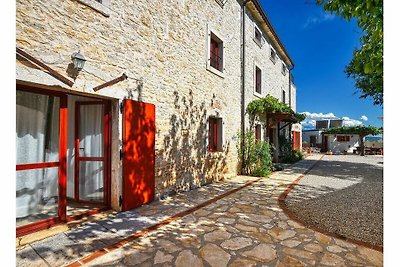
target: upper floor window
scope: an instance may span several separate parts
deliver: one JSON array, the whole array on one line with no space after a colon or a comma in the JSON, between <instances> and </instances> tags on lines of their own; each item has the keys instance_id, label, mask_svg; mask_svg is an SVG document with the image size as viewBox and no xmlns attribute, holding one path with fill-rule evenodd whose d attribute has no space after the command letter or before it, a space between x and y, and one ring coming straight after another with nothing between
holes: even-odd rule
<instances>
[{"instance_id":1,"label":"upper floor window","mask_svg":"<svg viewBox=\"0 0 400 267\"><path fill-rule=\"evenodd\" d=\"M285 90L282 90L282 102L285 103L286 103L286 94Z\"/></svg>"},{"instance_id":2,"label":"upper floor window","mask_svg":"<svg viewBox=\"0 0 400 267\"><path fill-rule=\"evenodd\" d=\"M254 28L254 39L257 44L261 46L262 44L262 34L261 32L257 27L256 25Z\"/></svg>"},{"instance_id":3,"label":"upper floor window","mask_svg":"<svg viewBox=\"0 0 400 267\"><path fill-rule=\"evenodd\" d=\"M287 71L286 65L283 63L282 62L282 67L281 71L283 75L286 75Z\"/></svg>"},{"instance_id":4,"label":"upper floor window","mask_svg":"<svg viewBox=\"0 0 400 267\"><path fill-rule=\"evenodd\" d=\"M209 126L208 145L209 151L212 152L222 151L222 118L213 117L209 117Z\"/></svg>"},{"instance_id":5,"label":"upper floor window","mask_svg":"<svg viewBox=\"0 0 400 267\"><path fill-rule=\"evenodd\" d=\"M271 46L270 51L270 57L271 61L275 64L277 55L276 56L276 52Z\"/></svg>"},{"instance_id":6,"label":"upper floor window","mask_svg":"<svg viewBox=\"0 0 400 267\"><path fill-rule=\"evenodd\" d=\"M261 69L256 66L255 71L255 92L259 94L261 94L262 91L261 90L262 86L261 88L262 78L262 73Z\"/></svg>"},{"instance_id":7,"label":"upper floor window","mask_svg":"<svg viewBox=\"0 0 400 267\"><path fill-rule=\"evenodd\" d=\"M221 72L223 72L223 44L222 40L218 38L215 34L211 33L210 40L210 59L209 57L210 62L210 66L217 70Z\"/></svg>"},{"instance_id":8,"label":"upper floor window","mask_svg":"<svg viewBox=\"0 0 400 267\"><path fill-rule=\"evenodd\" d=\"M257 140L261 140L261 125L259 124L258 123L255 127L255 139Z\"/></svg>"}]
</instances>

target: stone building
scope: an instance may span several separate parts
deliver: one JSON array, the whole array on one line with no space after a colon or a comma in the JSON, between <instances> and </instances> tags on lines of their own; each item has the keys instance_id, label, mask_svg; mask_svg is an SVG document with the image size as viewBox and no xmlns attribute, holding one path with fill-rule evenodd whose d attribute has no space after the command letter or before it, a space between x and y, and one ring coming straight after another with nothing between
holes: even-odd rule
<instances>
[{"instance_id":1,"label":"stone building","mask_svg":"<svg viewBox=\"0 0 400 267\"><path fill-rule=\"evenodd\" d=\"M189 190L214 181L230 177L238 173L237 133L249 126L244 112L246 104L253 99L270 94L295 107L296 91L289 70L295 66L257 0L246 1L184 0L166 2L157 0L141 1L86 0L48 1L16 0L16 101L17 123L16 135L17 153L16 179L17 215L17 235L21 235L72 219L83 212L90 213L110 207L115 210L126 210L179 191ZM85 60L82 69L78 66L80 56ZM288 126L281 131L290 132ZM279 123L272 126L278 129Z\"/></svg>"}]
</instances>

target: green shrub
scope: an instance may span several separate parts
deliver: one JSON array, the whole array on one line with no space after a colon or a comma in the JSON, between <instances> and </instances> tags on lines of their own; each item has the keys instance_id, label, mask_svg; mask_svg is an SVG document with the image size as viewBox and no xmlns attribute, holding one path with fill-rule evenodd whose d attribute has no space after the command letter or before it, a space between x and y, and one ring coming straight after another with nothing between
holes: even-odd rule
<instances>
[{"instance_id":1,"label":"green shrub","mask_svg":"<svg viewBox=\"0 0 400 267\"><path fill-rule=\"evenodd\" d=\"M254 132L249 130L245 133L244 138L244 146L242 151L239 141L238 145L238 149L239 157L240 159L243 152L244 154L244 159L242 163L242 168L245 175L258 176L266 176L270 174L272 169L272 158L269 143L259 140L255 140ZM238 138L241 138L240 133Z\"/></svg>"},{"instance_id":2,"label":"green shrub","mask_svg":"<svg viewBox=\"0 0 400 267\"><path fill-rule=\"evenodd\" d=\"M299 150L294 150L289 154L284 156L281 161L283 162L281 163L294 163L300 160L304 159L304 154Z\"/></svg>"}]
</instances>

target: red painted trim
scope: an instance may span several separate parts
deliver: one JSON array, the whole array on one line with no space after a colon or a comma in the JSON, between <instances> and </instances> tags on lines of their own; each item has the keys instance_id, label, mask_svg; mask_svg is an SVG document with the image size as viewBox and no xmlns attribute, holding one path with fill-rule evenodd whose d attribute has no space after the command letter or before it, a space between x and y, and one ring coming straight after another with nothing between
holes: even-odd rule
<instances>
[{"instance_id":1,"label":"red painted trim","mask_svg":"<svg viewBox=\"0 0 400 267\"><path fill-rule=\"evenodd\" d=\"M37 231L47 229L51 227L62 223L60 219L57 217L53 217L51 218L32 223L21 226L16 228L16 237L20 237Z\"/></svg>"},{"instance_id":2,"label":"red painted trim","mask_svg":"<svg viewBox=\"0 0 400 267\"><path fill-rule=\"evenodd\" d=\"M66 208L67 202L66 198L67 190L67 147L68 125L68 110L67 95L61 97L60 102L59 119L60 123L59 128L59 159L60 163L59 172L59 190L58 213L59 217L63 222L66 218Z\"/></svg>"},{"instance_id":3,"label":"red painted trim","mask_svg":"<svg viewBox=\"0 0 400 267\"><path fill-rule=\"evenodd\" d=\"M77 157L79 161L103 161L103 162L105 161L105 157Z\"/></svg>"},{"instance_id":4,"label":"red painted trim","mask_svg":"<svg viewBox=\"0 0 400 267\"><path fill-rule=\"evenodd\" d=\"M39 163L23 164L16 165L16 171L28 170L33 169L38 169L47 168L58 167L60 163L58 162L47 162L43 163Z\"/></svg>"},{"instance_id":5,"label":"red painted trim","mask_svg":"<svg viewBox=\"0 0 400 267\"><path fill-rule=\"evenodd\" d=\"M29 224L16 228L16 237L20 237L34 232L50 228L58 225L65 224L65 222L72 222L77 221L83 218L106 211L110 210L110 208L108 207L98 207L80 214L75 215L71 216L67 216L63 222L59 217L55 217Z\"/></svg>"},{"instance_id":6,"label":"red painted trim","mask_svg":"<svg viewBox=\"0 0 400 267\"><path fill-rule=\"evenodd\" d=\"M75 113L74 124L75 130L74 128L75 136L75 142L74 140L75 145L75 149L74 168L74 199L75 201L79 201L79 151L80 153L79 146L80 148L79 141L79 127L80 107L80 102L76 102L75 105Z\"/></svg>"},{"instance_id":7,"label":"red painted trim","mask_svg":"<svg viewBox=\"0 0 400 267\"><path fill-rule=\"evenodd\" d=\"M98 207L93 209L92 209L83 213L71 216L68 216L66 219L67 222L73 222L92 215L100 213L104 211L110 210L110 207ZM88 204L93 204L91 203L85 203Z\"/></svg>"},{"instance_id":8,"label":"red painted trim","mask_svg":"<svg viewBox=\"0 0 400 267\"><path fill-rule=\"evenodd\" d=\"M109 108L109 101L103 100L105 101L79 101L75 102L75 167L74 171L75 175L74 180L74 200L79 203L86 203L99 204L110 205L110 197L111 191L109 186L108 186L110 178L109 171L109 163L108 156L110 149L109 133L110 129L109 116L108 118ZM86 105L103 105L103 157L80 157L79 154L80 150L79 149L80 145L79 134L79 122L81 110L80 111L80 107ZM95 202L81 201L79 198L79 166L81 161L99 161L103 162L103 186L104 190L102 202Z\"/></svg>"}]
</instances>

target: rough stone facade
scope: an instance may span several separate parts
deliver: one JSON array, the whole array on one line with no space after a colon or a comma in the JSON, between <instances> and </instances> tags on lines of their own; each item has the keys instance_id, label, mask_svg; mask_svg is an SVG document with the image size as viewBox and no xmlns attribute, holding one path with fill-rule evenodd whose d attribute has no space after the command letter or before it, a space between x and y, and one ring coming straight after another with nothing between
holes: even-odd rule
<instances>
[{"instance_id":1,"label":"rough stone facade","mask_svg":"<svg viewBox=\"0 0 400 267\"><path fill-rule=\"evenodd\" d=\"M106 97L112 100L111 181L112 185L111 204L114 209L119 210L118 200L122 190L121 176L122 168L119 153L121 138L121 115L118 110L119 101L127 97L154 104L156 108L156 196L161 197L170 193L189 189L237 174L237 134L240 130L241 94L241 10L240 1L229 1L222 7L214 0L149 1L107 1L104 7L95 1L16 0L16 45L65 76L73 77L75 81L72 90L99 97ZM280 99L282 89L286 89L288 98L289 75L281 73L281 62L278 58L274 65L269 58L269 46L267 42L260 48L253 40L254 27L252 15L248 10L246 17L246 104L254 98L254 64L259 64L263 71L263 95L270 94ZM207 70L209 29L218 33L223 41L224 77ZM210 153L207 148L209 115L223 118L223 151ZM80 50L87 60L83 70L76 76L71 67L71 54ZM17 79L32 82L41 80L37 72L18 71L20 65L17 61ZM126 72L128 79L96 92L92 91L94 87L119 76ZM292 103L295 103L295 90L292 90Z\"/></svg>"}]
</instances>

